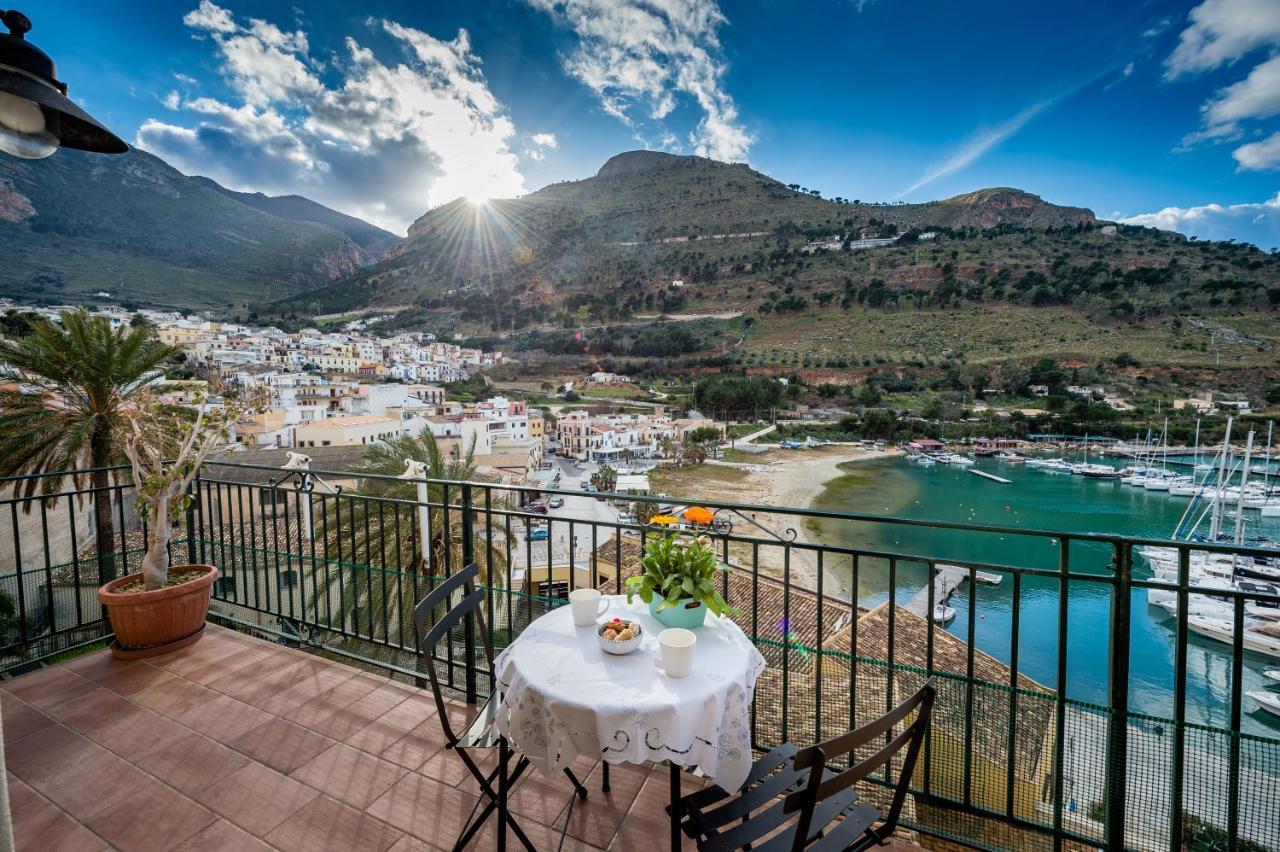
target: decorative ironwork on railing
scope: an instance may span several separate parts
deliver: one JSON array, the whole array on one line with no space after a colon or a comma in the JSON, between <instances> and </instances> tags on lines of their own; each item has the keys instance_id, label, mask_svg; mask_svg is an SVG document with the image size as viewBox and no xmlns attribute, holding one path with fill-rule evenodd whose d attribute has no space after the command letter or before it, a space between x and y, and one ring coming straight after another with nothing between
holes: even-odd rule
<instances>
[{"instance_id":1,"label":"decorative ironwork on railing","mask_svg":"<svg viewBox=\"0 0 1280 852\"><path fill-rule=\"evenodd\" d=\"M713 520L680 530L709 537L731 570L721 575L721 592L770 664L756 687L753 743L814 742L875 718L930 676L939 685L932 729L915 776L908 824L928 833L988 848L1086 846L1114 849L1273 848L1280 846L1280 728L1263 714L1246 714L1247 688L1280 652L1276 590L1265 582L1280 553L1262 548L914 520L760 505L701 502ZM486 621L499 648L579 585L615 592L637 568L645 541L669 531L617 520L608 503L667 504L671 498L589 494L492 483L430 480L411 469L402 478L312 469L299 459L284 468L211 462L193 486L194 500L170 547L174 560L218 565L213 618L410 678L419 677L412 605L457 568L475 561L487 592ZM79 486L79 476L0 480L0 506L10 531L0 543L0 666L13 673L109 636L95 593L102 577L138 569L145 535L124 476L102 491ZM972 560L950 552L921 553L909 546L912 530L946 530L958 541L1005 537L1038 542L1047 555L1036 559ZM494 688L477 664L475 641L450 642L435 662L445 682L472 700ZM862 547L822 543L806 533L813 523L895 531ZM1204 585L1197 576L1222 565L1251 567L1258 583ZM99 553L98 507L109 503L115 530ZM575 499L557 515L534 510L533 500L557 495ZM1147 599L1165 603L1174 616L1152 633ZM1147 670L1152 646L1169 655L1159 676ZM1079 602L1100 603L1085 615Z\"/></svg>"}]
</instances>

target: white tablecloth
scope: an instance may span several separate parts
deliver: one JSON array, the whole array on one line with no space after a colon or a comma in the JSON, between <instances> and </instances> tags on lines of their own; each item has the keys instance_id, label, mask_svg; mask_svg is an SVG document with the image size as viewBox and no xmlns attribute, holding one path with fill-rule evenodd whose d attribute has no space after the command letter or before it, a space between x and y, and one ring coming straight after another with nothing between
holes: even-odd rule
<instances>
[{"instance_id":1,"label":"white tablecloth","mask_svg":"<svg viewBox=\"0 0 1280 852\"><path fill-rule=\"evenodd\" d=\"M705 626L698 629L692 672L682 679L667 678L656 665L660 654L657 637L663 628L638 599L629 607L624 596L611 596L611 606L601 620L617 617L641 622L645 632L641 646L625 657L606 654L599 646L593 627L575 627L567 604L537 619L494 662L502 699L494 727L538 768L549 775L567 766L580 754L603 758L610 763L664 761L697 768L726 790L737 790L746 779L751 763L750 707L757 677L766 665L764 659L734 622L708 615Z\"/></svg>"}]
</instances>

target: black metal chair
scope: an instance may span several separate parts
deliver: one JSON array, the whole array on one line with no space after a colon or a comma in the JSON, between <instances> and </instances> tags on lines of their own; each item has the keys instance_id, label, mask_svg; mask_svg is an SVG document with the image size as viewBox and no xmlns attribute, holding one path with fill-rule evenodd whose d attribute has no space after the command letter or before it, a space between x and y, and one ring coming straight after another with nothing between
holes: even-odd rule
<instances>
[{"instance_id":1,"label":"black metal chair","mask_svg":"<svg viewBox=\"0 0 1280 852\"><path fill-rule=\"evenodd\" d=\"M442 642L453 641L451 630L466 627L466 618L473 618L475 634L481 638L489 673L493 672L493 650L483 617L484 590L476 588L477 566L473 563L447 578L415 606L414 617L419 644L421 665L430 683L448 749L454 750L481 787L481 794L454 847L455 851L464 849L494 811L498 812L498 850L505 850L507 825L529 852L537 851L519 825L508 812L508 793L530 764L526 757L520 756L512 770L510 766L512 754L507 740L492 731L500 700L495 690L462 732L454 732L435 665L435 651ZM486 775L468 750L488 749L499 748L498 766ZM565 772L580 799L587 799L587 790L569 768ZM452 606L452 597L461 590L461 601ZM449 608L435 619L436 610L444 606ZM570 813L574 799L570 797Z\"/></svg>"},{"instance_id":2,"label":"black metal chair","mask_svg":"<svg viewBox=\"0 0 1280 852\"><path fill-rule=\"evenodd\" d=\"M931 716L935 690L931 681L884 716L854 731L803 749L787 743L771 751L754 764L744 787L735 794L710 786L680 799L681 827L706 852L751 849L757 852L829 852L864 849L884 843L894 834ZM888 812L860 800L853 786L889 763L905 748ZM915 711L915 717L898 735L888 738L895 727ZM875 752L859 761L858 751L879 744Z\"/></svg>"}]
</instances>

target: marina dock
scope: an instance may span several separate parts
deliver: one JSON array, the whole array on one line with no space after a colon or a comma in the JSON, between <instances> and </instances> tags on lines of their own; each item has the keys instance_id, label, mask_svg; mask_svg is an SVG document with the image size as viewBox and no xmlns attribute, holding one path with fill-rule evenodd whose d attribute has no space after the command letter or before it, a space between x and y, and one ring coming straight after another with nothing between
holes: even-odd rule
<instances>
[{"instance_id":1,"label":"marina dock","mask_svg":"<svg viewBox=\"0 0 1280 852\"><path fill-rule=\"evenodd\" d=\"M948 599L970 576L969 570L953 565L937 564L933 580L933 597L935 605ZM928 618L929 598L929 587L925 587L910 600L905 608L923 618ZM999 585L1002 579L1000 575L976 570L973 575L978 582L988 585Z\"/></svg>"},{"instance_id":2,"label":"marina dock","mask_svg":"<svg viewBox=\"0 0 1280 852\"><path fill-rule=\"evenodd\" d=\"M968 472L975 475L1003 484L1012 484L1012 480L984 471L973 468L969 468Z\"/></svg>"}]
</instances>

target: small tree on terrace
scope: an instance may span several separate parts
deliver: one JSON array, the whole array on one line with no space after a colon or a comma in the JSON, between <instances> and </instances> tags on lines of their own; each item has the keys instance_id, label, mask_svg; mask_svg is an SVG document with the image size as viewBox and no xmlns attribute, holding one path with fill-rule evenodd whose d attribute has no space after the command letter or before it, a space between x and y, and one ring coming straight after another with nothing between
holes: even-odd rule
<instances>
[{"instance_id":1,"label":"small tree on terrace","mask_svg":"<svg viewBox=\"0 0 1280 852\"><path fill-rule=\"evenodd\" d=\"M142 563L145 590L159 589L168 582L169 561L168 546L174 527L194 496L186 492L208 455L228 443L234 425L240 418L264 410L263 397L225 396L220 404L211 404L200 383L192 383L193 396L190 407L167 402L148 388L136 395L133 406L124 414L123 452L131 463L130 473L137 492L139 513L147 523L146 550Z\"/></svg>"}]
</instances>

